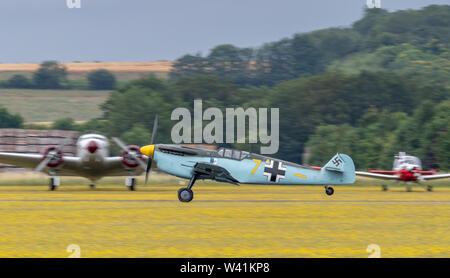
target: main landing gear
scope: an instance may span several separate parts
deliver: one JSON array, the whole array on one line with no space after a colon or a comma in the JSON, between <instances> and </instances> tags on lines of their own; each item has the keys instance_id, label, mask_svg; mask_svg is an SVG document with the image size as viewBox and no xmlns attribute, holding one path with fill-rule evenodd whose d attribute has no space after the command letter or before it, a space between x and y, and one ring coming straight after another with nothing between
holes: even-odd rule
<instances>
[{"instance_id":1,"label":"main landing gear","mask_svg":"<svg viewBox=\"0 0 450 278\"><path fill-rule=\"evenodd\" d=\"M330 196L334 194L334 190L333 188L329 186L325 186L325 191L328 196Z\"/></svg>"},{"instance_id":2,"label":"main landing gear","mask_svg":"<svg viewBox=\"0 0 450 278\"><path fill-rule=\"evenodd\" d=\"M95 184L91 184L89 185L90 189L94 189L95 188Z\"/></svg>"},{"instance_id":3,"label":"main landing gear","mask_svg":"<svg viewBox=\"0 0 450 278\"><path fill-rule=\"evenodd\" d=\"M125 183L125 184L129 189L131 191L135 191L136 179L137 178L131 177L127 177Z\"/></svg>"},{"instance_id":4,"label":"main landing gear","mask_svg":"<svg viewBox=\"0 0 450 278\"><path fill-rule=\"evenodd\" d=\"M193 175L190 180L188 187L179 189L178 194L179 201L184 202L189 202L193 200L194 196L194 194L191 188L192 188L197 178L197 176L195 175Z\"/></svg>"},{"instance_id":5,"label":"main landing gear","mask_svg":"<svg viewBox=\"0 0 450 278\"><path fill-rule=\"evenodd\" d=\"M60 185L60 181L58 177L52 176L50 179L49 185L49 189L52 191L53 191L57 188L56 187Z\"/></svg>"},{"instance_id":6,"label":"main landing gear","mask_svg":"<svg viewBox=\"0 0 450 278\"><path fill-rule=\"evenodd\" d=\"M430 192L433 191L433 187L431 185L427 185L426 188L426 190Z\"/></svg>"}]
</instances>

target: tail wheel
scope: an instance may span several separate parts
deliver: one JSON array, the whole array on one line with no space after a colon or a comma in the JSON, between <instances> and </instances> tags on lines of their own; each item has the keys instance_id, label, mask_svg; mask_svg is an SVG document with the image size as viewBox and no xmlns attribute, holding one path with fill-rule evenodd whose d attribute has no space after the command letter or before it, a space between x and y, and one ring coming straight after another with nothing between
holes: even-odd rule
<instances>
[{"instance_id":1,"label":"tail wheel","mask_svg":"<svg viewBox=\"0 0 450 278\"><path fill-rule=\"evenodd\" d=\"M333 195L334 193L334 189L332 187L328 187L328 185L325 189L326 194L329 196Z\"/></svg>"},{"instance_id":2,"label":"tail wheel","mask_svg":"<svg viewBox=\"0 0 450 278\"><path fill-rule=\"evenodd\" d=\"M382 185L382 191L387 191L388 190L388 186L386 185Z\"/></svg>"},{"instance_id":3,"label":"tail wheel","mask_svg":"<svg viewBox=\"0 0 450 278\"><path fill-rule=\"evenodd\" d=\"M433 187L429 185L428 185L426 189L428 189L426 190L430 192L433 191Z\"/></svg>"}]
</instances>

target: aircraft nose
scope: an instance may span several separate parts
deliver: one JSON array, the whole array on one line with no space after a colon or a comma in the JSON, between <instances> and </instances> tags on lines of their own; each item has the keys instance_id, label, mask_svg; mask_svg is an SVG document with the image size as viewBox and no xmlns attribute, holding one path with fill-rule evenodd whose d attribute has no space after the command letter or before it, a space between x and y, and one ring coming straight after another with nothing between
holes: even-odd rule
<instances>
[{"instance_id":1,"label":"aircraft nose","mask_svg":"<svg viewBox=\"0 0 450 278\"><path fill-rule=\"evenodd\" d=\"M141 150L141 153L149 157L153 158L153 155L155 146L153 145L148 145L141 147L140 152Z\"/></svg>"},{"instance_id":2,"label":"aircraft nose","mask_svg":"<svg viewBox=\"0 0 450 278\"><path fill-rule=\"evenodd\" d=\"M96 152L98 148L98 147L97 143L94 141L90 141L87 146L87 149L91 154Z\"/></svg>"}]
</instances>

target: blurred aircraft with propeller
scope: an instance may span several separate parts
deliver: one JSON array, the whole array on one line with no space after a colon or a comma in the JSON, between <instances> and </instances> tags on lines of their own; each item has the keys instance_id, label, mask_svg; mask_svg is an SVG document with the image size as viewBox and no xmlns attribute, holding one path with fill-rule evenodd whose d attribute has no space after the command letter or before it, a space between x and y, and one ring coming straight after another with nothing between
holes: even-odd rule
<instances>
[{"instance_id":1,"label":"blurred aircraft with propeller","mask_svg":"<svg viewBox=\"0 0 450 278\"><path fill-rule=\"evenodd\" d=\"M363 176L380 179L390 180L394 180L398 182L403 182L407 184L406 187L407 191L412 191L411 182L416 182L414 183L420 184L425 181L435 179L449 178L450 174L436 174L436 171L433 170L429 171L423 171L420 159L414 156L407 155L405 152L401 152L395 156L394 162L392 171L368 170L370 172L356 171L356 175ZM382 187L383 191L388 191L388 186L383 183ZM428 191L432 191L432 186L427 184L426 189Z\"/></svg>"},{"instance_id":2,"label":"blurred aircraft with propeller","mask_svg":"<svg viewBox=\"0 0 450 278\"><path fill-rule=\"evenodd\" d=\"M76 144L76 156L65 156L62 150L64 146L68 143L66 139L58 146L55 145L46 147L41 154L10 153L4 152L0 152L0 163L18 166L26 168L33 168L37 172L47 173L50 177L50 190L55 190L60 184L60 179L56 176L79 176L87 178L91 181L90 187L94 188L96 181L105 176L127 176L125 184L131 190L135 190L136 181L135 176L140 175L146 168L146 158L140 152L138 146L132 145L127 146L117 138L113 137L113 141L122 149L121 156L109 157L109 142L106 137L98 134L87 134L80 136Z\"/></svg>"}]
</instances>

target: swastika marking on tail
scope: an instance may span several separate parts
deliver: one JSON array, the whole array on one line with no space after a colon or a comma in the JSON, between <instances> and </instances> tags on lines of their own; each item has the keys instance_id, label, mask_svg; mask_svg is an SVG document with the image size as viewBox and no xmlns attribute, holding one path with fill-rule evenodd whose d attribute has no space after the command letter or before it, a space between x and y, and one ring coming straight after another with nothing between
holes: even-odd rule
<instances>
[{"instance_id":1,"label":"swastika marking on tail","mask_svg":"<svg viewBox=\"0 0 450 278\"><path fill-rule=\"evenodd\" d=\"M341 159L340 160L339 156L335 156L335 157L332 161L333 164L337 167L342 163L343 163Z\"/></svg>"}]
</instances>

